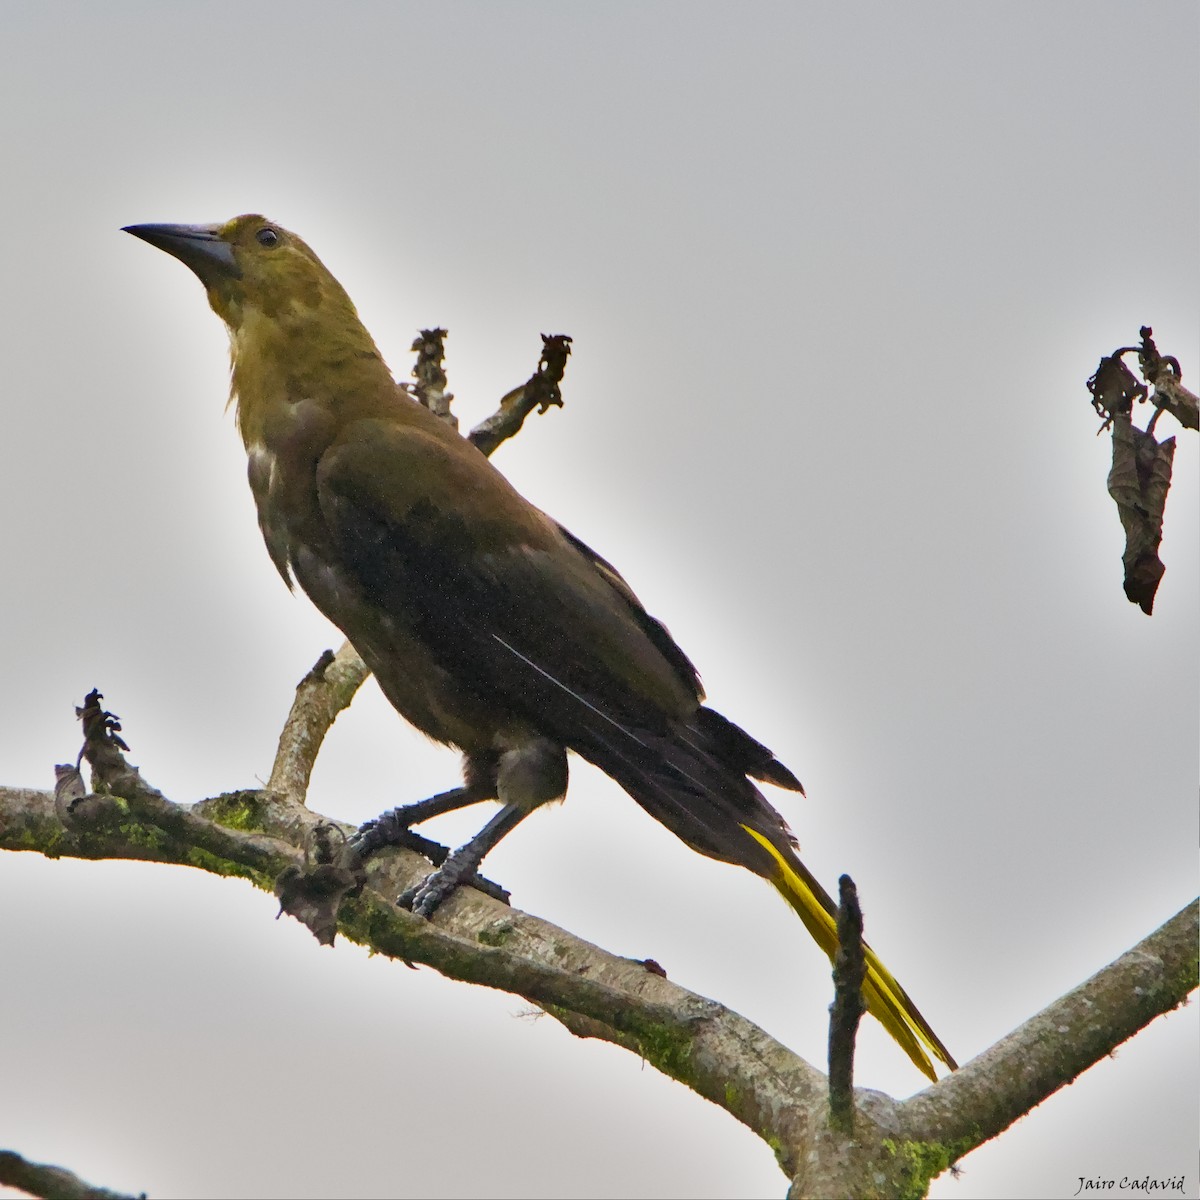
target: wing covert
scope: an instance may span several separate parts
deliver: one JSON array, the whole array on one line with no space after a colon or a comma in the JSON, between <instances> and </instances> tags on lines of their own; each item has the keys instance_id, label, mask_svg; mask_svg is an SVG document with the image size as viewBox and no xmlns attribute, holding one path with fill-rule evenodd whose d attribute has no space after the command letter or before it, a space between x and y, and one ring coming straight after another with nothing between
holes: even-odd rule
<instances>
[{"instance_id":1,"label":"wing covert","mask_svg":"<svg viewBox=\"0 0 1200 1200\"><path fill-rule=\"evenodd\" d=\"M569 745L575 728L599 719L655 732L696 710L700 693L694 668L659 623L647 614L616 570L523 499L475 449L456 435L380 421L359 421L350 426L322 458L317 471L319 505L338 558L376 602L403 619L442 665L484 699L498 701Z\"/></svg>"}]
</instances>

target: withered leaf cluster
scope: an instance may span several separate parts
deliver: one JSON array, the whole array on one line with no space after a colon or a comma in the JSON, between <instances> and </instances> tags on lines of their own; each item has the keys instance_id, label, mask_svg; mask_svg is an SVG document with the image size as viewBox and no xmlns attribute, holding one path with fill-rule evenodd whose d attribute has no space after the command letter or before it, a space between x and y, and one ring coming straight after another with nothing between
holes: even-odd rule
<instances>
[{"instance_id":1,"label":"withered leaf cluster","mask_svg":"<svg viewBox=\"0 0 1200 1200\"><path fill-rule=\"evenodd\" d=\"M1199 428L1197 397L1181 386L1181 366L1174 356L1163 356L1156 347L1150 326L1141 327L1139 346L1123 347L1104 357L1087 383L1095 410L1104 420L1099 432L1112 429L1113 459L1106 486L1117 507L1127 541L1123 555L1124 587L1127 598L1149 616L1165 567L1159 555L1166 498L1170 488L1175 444L1174 436L1158 441L1153 430L1162 412L1169 412L1186 428ZM1134 405L1151 403L1154 411L1144 430L1133 424ZM1121 357L1136 352L1144 382L1139 380Z\"/></svg>"}]
</instances>

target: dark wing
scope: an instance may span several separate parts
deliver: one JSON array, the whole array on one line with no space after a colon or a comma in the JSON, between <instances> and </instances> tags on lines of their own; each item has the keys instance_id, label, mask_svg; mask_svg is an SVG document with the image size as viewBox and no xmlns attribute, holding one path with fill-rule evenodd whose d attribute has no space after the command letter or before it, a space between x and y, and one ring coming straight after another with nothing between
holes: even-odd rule
<instances>
[{"instance_id":1,"label":"dark wing","mask_svg":"<svg viewBox=\"0 0 1200 1200\"><path fill-rule=\"evenodd\" d=\"M775 863L742 826L757 828L775 845L791 847L783 821L745 776L749 775L799 789L796 779L761 744L700 702L702 691L693 665L612 566L529 504L471 447L427 430L363 420L348 428L323 457L318 470L318 499L341 564L376 603L403 617L441 667L484 702L518 715L541 733L585 756L618 781L648 812L699 851L771 876Z\"/></svg>"},{"instance_id":2,"label":"dark wing","mask_svg":"<svg viewBox=\"0 0 1200 1200\"><path fill-rule=\"evenodd\" d=\"M519 496L482 455L460 439L449 441L418 427L366 419L352 424L322 457L317 474L319 504L340 561L382 607L400 613L444 666L473 680L477 689L523 712L553 695L574 695L603 711L609 719L658 729L694 710L701 695L695 669L658 622L648 616L616 572Z\"/></svg>"}]
</instances>

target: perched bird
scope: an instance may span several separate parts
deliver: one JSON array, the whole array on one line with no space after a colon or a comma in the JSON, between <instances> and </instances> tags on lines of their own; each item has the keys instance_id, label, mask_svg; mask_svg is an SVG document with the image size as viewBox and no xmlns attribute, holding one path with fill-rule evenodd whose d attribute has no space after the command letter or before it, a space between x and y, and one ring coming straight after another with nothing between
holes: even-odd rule
<instances>
[{"instance_id":1,"label":"perched bird","mask_svg":"<svg viewBox=\"0 0 1200 1200\"><path fill-rule=\"evenodd\" d=\"M834 903L797 856L795 838L750 778L802 792L798 779L766 747L707 706L694 665L611 564L523 498L475 447L398 387L344 289L300 238L259 215L243 215L221 225L135 225L125 230L176 257L197 274L232 338L232 391L260 525L270 556L290 588L295 581L352 642L399 713L430 737L462 751L464 786L401 811L409 823L484 800L499 800L503 807L478 835L401 901L427 917L455 887L472 879L485 853L535 807L565 795L570 749L608 773L653 817L703 855L747 868L774 884L831 958L837 947ZM883 963L868 949L865 1003L925 1074L936 1079L929 1053L953 1069L949 1053Z\"/></svg>"}]
</instances>

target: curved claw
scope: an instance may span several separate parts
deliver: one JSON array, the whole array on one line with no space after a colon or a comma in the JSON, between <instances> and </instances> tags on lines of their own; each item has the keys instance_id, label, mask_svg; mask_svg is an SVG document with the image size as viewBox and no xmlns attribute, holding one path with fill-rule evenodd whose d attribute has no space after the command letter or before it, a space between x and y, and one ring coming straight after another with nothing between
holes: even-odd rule
<instances>
[{"instance_id":1,"label":"curved claw","mask_svg":"<svg viewBox=\"0 0 1200 1200\"><path fill-rule=\"evenodd\" d=\"M528 811L515 804L509 804L493 817L473 839L455 851L430 875L420 884L403 892L396 903L426 918L430 917L443 902L461 886L470 884L507 903L509 893L491 882L477 878L477 871L485 855L526 816Z\"/></svg>"},{"instance_id":2,"label":"curved claw","mask_svg":"<svg viewBox=\"0 0 1200 1200\"><path fill-rule=\"evenodd\" d=\"M510 892L500 885L484 877L473 874L468 878L455 879L451 877L461 872L448 871L443 867L403 892L397 898L396 905L428 920L441 904L460 887L468 886L507 905L510 900Z\"/></svg>"},{"instance_id":3,"label":"curved claw","mask_svg":"<svg viewBox=\"0 0 1200 1200\"><path fill-rule=\"evenodd\" d=\"M449 848L399 824L386 820L392 814L386 814L384 818L377 818L365 822L349 839L349 847L364 861L378 850L387 846L397 846L413 850L422 855L437 867L449 857Z\"/></svg>"},{"instance_id":4,"label":"curved claw","mask_svg":"<svg viewBox=\"0 0 1200 1200\"><path fill-rule=\"evenodd\" d=\"M429 875L420 883L408 889L398 897L397 903L400 907L409 909L415 914L429 919L440 905L462 886L473 881L475 872L468 863L455 863L453 856L441 867Z\"/></svg>"}]
</instances>

